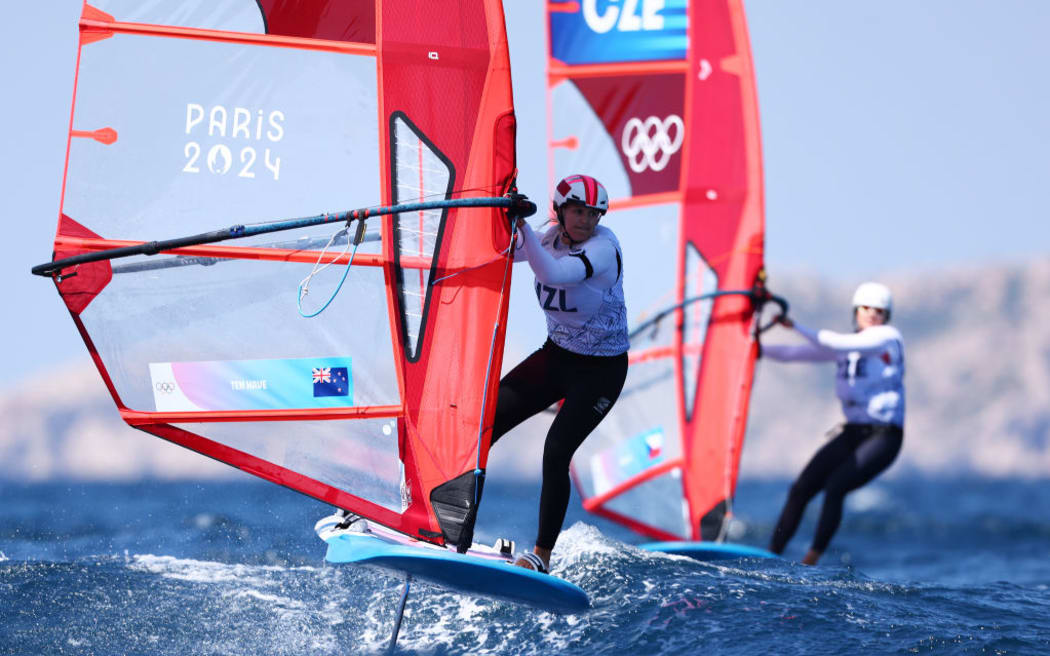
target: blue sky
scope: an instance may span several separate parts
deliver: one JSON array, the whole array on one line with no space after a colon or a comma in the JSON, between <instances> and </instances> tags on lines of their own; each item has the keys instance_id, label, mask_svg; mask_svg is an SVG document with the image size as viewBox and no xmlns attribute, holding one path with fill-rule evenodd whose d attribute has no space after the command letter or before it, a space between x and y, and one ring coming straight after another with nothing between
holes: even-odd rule
<instances>
[{"instance_id":1,"label":"blue sky","mask_svg":"<svg viewBox=\"0 0 1050 656\"><path fill-rule=\"evenodd\" d=\"M943 269L1022 261L1046 256L1050 240L1045 194L1050 187L1050 89L1045 68L1050 61L1050 3L1039 0L894 0L872 3L831 0L752 0L746 4L758 82L766 181L767 267L771 275L804 271L853 282L889 271L921 270L933 275ZM57 213L73 79L79 0L50 0L46 3L22 3L0 26L6 94L0 108L6 143L0 158L7 247L2 263L5 284L14 291L0 336L4 365L0 375L0 389L72 358L85 358L83 345L50 282L30 275L30 267L49 258ZM506 1L519 120L519 161L521 189L538 197L547 189L546 156L543 148L545 35L539 1Z\"/></svg>"}]
</instances>

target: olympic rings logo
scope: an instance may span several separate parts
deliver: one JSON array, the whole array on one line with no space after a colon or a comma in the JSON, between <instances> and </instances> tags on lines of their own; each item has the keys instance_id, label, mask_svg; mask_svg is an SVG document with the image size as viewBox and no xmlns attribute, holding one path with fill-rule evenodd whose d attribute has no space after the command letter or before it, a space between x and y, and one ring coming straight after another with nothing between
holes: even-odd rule
<instances>
[{"instance_id":1,"label":"olympic rings logo","mask_svg":"<svg viewBox=\"0 0 1050 656\"><path fill-rule=\"evenodd\" d=\"M157 382L155 386L156 391L167 394L173 393L175 389L175 385L170 382Z\"/></svg>"},{"instance_id":2,"label":"olympic rings logo","mask_svg":"<svg viewBox=\"0 0 1050 656\"><path fill-rule=\"evenodd\" d=\"M647 168L656 171L662 171L667 165L672 155L680 149L684 140L684 123L678 115L670 115L662 120L655 116L649 116L643 121L637 118L629 119L624 128L621 139L621 147L631 169L637 173L643 173Z\"/></svg>"}]
</instances>

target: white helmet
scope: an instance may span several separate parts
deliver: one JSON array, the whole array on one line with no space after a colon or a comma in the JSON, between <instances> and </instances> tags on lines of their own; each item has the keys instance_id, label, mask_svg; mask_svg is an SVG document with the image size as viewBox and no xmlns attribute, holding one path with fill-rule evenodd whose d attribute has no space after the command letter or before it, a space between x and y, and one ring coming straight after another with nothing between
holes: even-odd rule
<instances>
[{"instance_id":1,"label":"white helmet","mask_svg":"<svg viewBox=\"0 0 1050 656\"><path fill-rule=\"evenodd\" d=\"M564 202L576 202L605 214L609 207L608 195L603 185L594 178L586 175L571 175L564 178L556 185L553 200L554 209L558 210Z\"/></svg>"},{"instance_id":2,"label":"white helmet","mask_svg":"<svg viewBox=\"0 0 1050 656\"><path fill-rule=\"evenodd\" d=\"M888 287L882 284L874 282L865 282L858 286L853 296L852 305L855 311L857 307L864 306L876 308L884 310L886 314L886 319L888 322L892 309L892 296Z\"/></svg>"}]
</instances>

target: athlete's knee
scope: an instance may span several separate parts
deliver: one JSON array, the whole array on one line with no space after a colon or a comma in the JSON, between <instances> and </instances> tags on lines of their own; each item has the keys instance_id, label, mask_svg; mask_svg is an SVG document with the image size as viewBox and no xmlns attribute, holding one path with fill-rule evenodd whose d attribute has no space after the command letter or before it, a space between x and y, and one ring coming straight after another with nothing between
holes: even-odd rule
<instances>
[{"instance_id":1,"label":"athlete's knee","mask_svg":"<svg viewBox=\"0 0 1050 656\"><path fill-rule=\"evenodd\" d=\"M825 506L838 504L842 505L847 494L855 488L848 484L838 481L832 481L828 482L824 489L824 502Z\"/></svg>"},{"instance_id":2,"label":"athlete's knee","mask_svg":"<svg viewBox=\"0 0 1050 656\"><path fill-rule=\"evenodd\" d=\"M561 474L568 475L573 453L559 446L553 446L548 444L544 450L542 464L544 475L548 476Z\"/></svg>"},{"instance_id":3,"label":"athlete's knee","mask_svg":"<svg viewBox=\"0 0 1050 656\"><path fill-rule=\"evenodd\" d=\"M844 499L847 494L861 487L870 479L858 472L848 474L844 473L829 478L824 487L825 496L831 498Z\"/></svg>"},{"instance_id":4,"label":"athlete's knee","mask_svg":"<svg viewBox=\"0 0 1050 656\"><path fill-rule=\"evenodd\" d=\"M590 431L570 421L559 421L565 418L559 415L548 435L544 445L543 462L545 468L549 466L562 468L567 471L575 453ZM561 411L565 413L565 408Z\"/></svg>"}]
</instances>

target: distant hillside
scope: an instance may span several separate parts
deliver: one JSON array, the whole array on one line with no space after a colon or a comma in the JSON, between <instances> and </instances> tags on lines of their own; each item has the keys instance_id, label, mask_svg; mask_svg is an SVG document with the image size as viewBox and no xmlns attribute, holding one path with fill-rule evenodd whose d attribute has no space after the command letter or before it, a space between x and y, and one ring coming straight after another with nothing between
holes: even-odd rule
<instances>
[{"instance_id":1,"label":"distant hillside","mask_svg":"<svg viewBox=\"0 0 1050 656\"><path fill-rule=\"evenodd\" d=\"M58 478L74 478L96 480L133 480L145 477L160 478L207 478L243 475L222 464L129 427L122 421L90 359L86 355L62 369L54 369L39 377L27 380L15 390L0 398L0 463L0 478L43 480Z\"/></svg>"},{"instance_id":2,"label":"distant hillside","mask_svg":"<svg viewBox=\"0 0 1050 656\"><path fill-rule=\"evenodd\" d=\"M943 474L974 473L997 476L1050 476L1050 327L1050 262L1050 258L1023 266L900 274L885 278L896 298L894 321L904 334L906 347L908 410L904 450L893 471L897 474L912 471ZM0 398L0 477L37 480L53 478L132 479L141 477L178 478L240 476L237 472L203 457L127 427L120 419L87 357L28 381ZM742 468L742 476L789 476L796 473L823 441L824 432L840 420L830 365L784 364L760 360L752 400L752 409ZM793 317L807 325L849 331L849 300L856 281L841 284L798 275L773 278L771 288L790 299ZM491 455L490 471L501 476L538 477L542 437L550 418L541 417L524 424L519 433ZM769 342L794 340L792 333L778 327L766 335Z\"/></svg>"}]
</instances>

